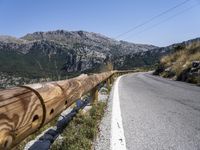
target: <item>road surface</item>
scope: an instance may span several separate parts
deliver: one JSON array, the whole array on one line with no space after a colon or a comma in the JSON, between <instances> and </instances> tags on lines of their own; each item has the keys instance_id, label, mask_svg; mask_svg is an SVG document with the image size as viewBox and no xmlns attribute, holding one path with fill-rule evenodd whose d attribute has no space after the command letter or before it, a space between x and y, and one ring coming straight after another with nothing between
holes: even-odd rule
<instances>
[{"instance_id":1,"label":"road surface","mask_svg":"<svg viewBox=\"0 0 200 150\"><path fill-rule=\"evenodd\" d=\"M135 74L129 74L122 77L121 78L118 84L119 98L121 111L122 121L124 132L126 144L126 148L129 150L200 150L200 87L186 83L174 81L168 79L164 79L159 77L153 76L149 73L137 73Z\"/></svg>"}]
</instances>

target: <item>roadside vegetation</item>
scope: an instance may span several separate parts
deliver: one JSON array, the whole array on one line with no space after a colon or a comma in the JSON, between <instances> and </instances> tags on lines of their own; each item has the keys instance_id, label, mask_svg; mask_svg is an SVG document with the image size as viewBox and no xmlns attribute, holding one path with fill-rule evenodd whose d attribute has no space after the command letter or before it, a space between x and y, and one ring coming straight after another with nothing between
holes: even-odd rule
<instances>
[{"instance_id":1,"label":"roadside vegetation","mask_svg":"<svg viewBox=\"0 0 200 150\"><path fill-rule=\"evenodd\" d=\"M176 80L183 81L191 83L200 84L200 43L193 43L190 45L185 47L179 46L177 46L174 50L174 52L168 55L161 58L160 62L157 67L156 71L153 73L156 75L160 75L167 78L171 78Z\"/></svg>"},{"instance_id":2,"label":"roadside vegetation","mask_svg":"<svg viewBox=\"0 0 200 150\"><path fill-rule=\"evenodd\" d=\"M149 66L139 67L135 68L135 72L146 72L151 71L156 69L156 66L154 65Z\"/></svg>"},{"instance_id":3,"label":"roadside vegetation","mask_svg":"<svg viewBox=\"0 0 200 150\"><path fill-rule=\"evenodd\" d=\"M73 119L68 125L61 135L61 138L55 141L51 148L53 150L90 150L92 147L92 143L95 138L96 138L98 131L98 126L103 116L105 108L106 108L106 102L98 102L96 106L95 104L88 112L84 113L81 110L77 115L77 116L73 118Z\"/></svg>"}]
</instances>

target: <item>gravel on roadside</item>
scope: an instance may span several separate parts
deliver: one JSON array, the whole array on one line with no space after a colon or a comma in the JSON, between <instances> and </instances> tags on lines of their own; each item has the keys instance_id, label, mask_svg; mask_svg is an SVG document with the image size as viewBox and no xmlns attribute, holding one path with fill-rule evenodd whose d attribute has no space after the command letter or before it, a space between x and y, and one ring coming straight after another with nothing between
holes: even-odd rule
<instances>
[{"instance_id":1,"label":"gravel on roadside","mask_svg":"<svg viewBox=\"0 0 200 150\"><path fill-rule=\"evenodd\" d=\"M96 139L93 144L93 148L91 149L96 150L108 150L110 149L110 145L111 129L111 125L112 109L112 101L113 93L113 89L112 87L110 94L109 99L108 97L108 102L107 107L105 111L104 116L100 124L99 129L99 133Z\"/></svg>"}]
</instances>

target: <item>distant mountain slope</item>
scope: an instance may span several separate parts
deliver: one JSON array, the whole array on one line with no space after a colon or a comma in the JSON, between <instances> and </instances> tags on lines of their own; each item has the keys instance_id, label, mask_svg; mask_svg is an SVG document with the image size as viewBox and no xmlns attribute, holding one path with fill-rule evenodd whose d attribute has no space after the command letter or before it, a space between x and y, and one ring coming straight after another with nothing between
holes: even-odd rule
<instances>
[{"instance_id":1,"label":"distant mountain slope","mask_svg":"<svg viewBox=\"0 0 200 150\"><path fill-rule=\"evenodd\" d=\"M171 52L171 53L161 58L160 62L154 74L160 75L164 77L172 78L176 80L183 81L200 84L200 38L196 38L198 39L195 39L187 41L177 44L175 44L169 47L174 50L172 51Z\"/></svg>"},{"instance_id":2,"label":"distant mountain slope","mask_svg":"<svg viewBox=\"0 0 200 150\"><path fill-rule=\"evenodd\" d=\"M94 50L99 52L103 52L107 54L117 55L122 54L120 55L128 54L132 52L135 53L135 52L144 51L155 48L155 46L143 44L135 44L123 41L117 41L113 39L107 37L103 35L91 32L81 31L74 31L70 32L62 30L56 30L58 31L44 32L36 32L32 34L28 34L21 38L22 39L30 41L41 40L53 41L57 43L65 45L68 49L76 47L74 46L82 45L89 49L94 49Z\"/></svg>"},{"instance_id":3,"label":"distant mountain slope","mask_svg":"<svg viewBox=\"0 0 200 150\"><path fill-rule=\"evenodd\" d=\"M13 37L7 36L0 36L0 72L22 76L34 78L45 77L50 77L50 78L69 75L69 73L89 71L94 70L98 70L104 67L105 64L109 61L115 61L115 58L140 52L145 52L150 50L156 48L155 46L143 44L135 44L123 41L118 41L96 33L87 32L83 31L74 31L70 32L62 30L56 30L58 31L42 32L37 32L30 34L28 34L23 37L19 39Z\"/></svg>"},{"instance_id":4,"label":"distant mountain slope","mask_svg":"<svg viewBox=\"0 0 200 150\"><path fill-rule=\"evenodd\" d=\"M157 63L158 63L160 58L165 55L171 52L171 50L169 49L161 50L163 49L158 48L150 50L141 52L133 53L127 55L116 57L114 62L114 66L119 69L128 69L136 67L148 67L153 66Z\"/></svg>"},{"instance_id":5,"label":"distant mountain slope","mask_svg":"<svg viewBox=\"0 0 200 150\"><path fill-rule=\"evenodd\" d=\"M21 43L26 42L24 40L13 37L12 36L0 35L0 40L1 42L10 43Z\"/></svg>"}]
</instances>

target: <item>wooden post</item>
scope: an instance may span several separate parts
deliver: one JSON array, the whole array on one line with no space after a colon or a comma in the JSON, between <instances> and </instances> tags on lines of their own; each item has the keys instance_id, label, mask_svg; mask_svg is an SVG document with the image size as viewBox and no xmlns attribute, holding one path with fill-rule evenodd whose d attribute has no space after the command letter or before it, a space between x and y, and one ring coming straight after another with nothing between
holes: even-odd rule
<instances>
[{"instance_id":1,"label":"wooden post","mask_svg":"<svg viewBox=\"0 0 200 150\"><path fill-rule=\"evenodd\" d=\"M114 82L115 76L113 75L110 77L111 79L112 84L114 84Z\"/></svg>"},{"instance_id":2,"label":"wooden post","mask_svg":"<svg viewBox=\"0 0 200 150\"><path fill-rule=\"evenodd\" d=\"M117 73L118 78L120 75L120 73Z\"/></svg>"},{"instance_id":3,"label":"wooden post","mask_svg":"<svg viewBox=\"0 0 200 150\"><path fill-rule=\"evenodd\" d=\"M113 74L114 78L117 78L117 74L115 73Z\"/></svg>"},{"instance_id":4,"label":"wooden post","mask_svg":"<svg viewBox=\"0 0 200 150\"><path fill-rule=\"evenodd\" d=\"M110 79L109 77L106 81L107 87L109 90L110 88Z\"/></svg>"},{"instance_id":5,"label":"wooden post","mask_svg":"<svg viewBox=\"0 0 200 150\"><path fill-rule=\"evenodd\" d=\"M114 84L113 83L113 80L111 75L109 79L110 79L110 85Z\"/></svg>"},{"instance_id":6,"label":"wooden post","mask_svg":"<svg viewBox=\"0 0 200 150\"><path fill-rule=\"evenodd\" d=\"M91 94L92 104L96 105L98 101L98 86L94 87L91 91Z\"/></svg>"}]
</instances>

